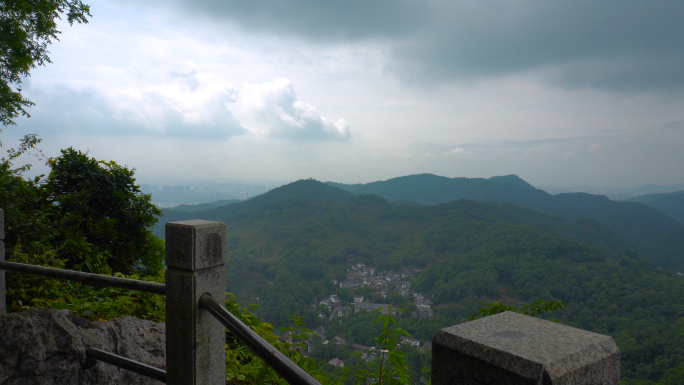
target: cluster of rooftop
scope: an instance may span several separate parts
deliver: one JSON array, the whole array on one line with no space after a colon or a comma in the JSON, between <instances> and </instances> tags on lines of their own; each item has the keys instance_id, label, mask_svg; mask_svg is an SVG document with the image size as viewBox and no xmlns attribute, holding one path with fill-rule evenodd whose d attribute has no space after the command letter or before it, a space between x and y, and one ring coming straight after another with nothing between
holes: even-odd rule
<instances>
[{"instance_id":1,"label":"cluster of rooftop","mask_svg":"<svg viewBox=\"0 0 684 385\"><path fill-rule=\"evenodd\" d=\"M344 280L339 282L340 288L354 289L360 287L370 287L376 289L385 299L390 291L395 290L404 297L411 293L409 280L413 278L415 272L419 272L419 269L415 269L401 268L400 272L388 271L383 271L375 275L375 267L366 266L364 263L356 263L350 268ZM338 284L335 280L333 283Z\"/></svg>"}]
</instances>

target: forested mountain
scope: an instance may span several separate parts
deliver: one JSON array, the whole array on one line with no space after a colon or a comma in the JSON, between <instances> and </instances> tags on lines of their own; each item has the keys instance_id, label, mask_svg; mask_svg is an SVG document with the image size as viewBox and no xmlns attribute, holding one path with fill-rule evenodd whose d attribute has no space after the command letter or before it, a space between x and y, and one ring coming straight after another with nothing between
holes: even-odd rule
<instances>
[{"instance_id":1,"label":"forested mountain","mask_svg":"<svg viewBox=\"0 0 684 385\"><path fill-rule=\"evenodd\" d=\"M431 205L463 199L485 202L508 203L552 215L558 215L568 219L591 217L631 242L632 247L650 255L653 261L666 268L675 269L684 267L684 255L673 251L662 243L665 239L676 243L679 250L684 250L684 239L678 240L673 234L679 233L684 227L681 223L657 210L636 202L614 202L603 196L581 193L568 193L552 195L530 185L515 175L487 178L450 178L427 174L420 174L395 178L385 181L363 184L347 185L329 182L326 184L357 194L376 194L390 201L413 201L425 205Z\"/></svg>"},{"instance_id":2,"label":"forested mountain","mask_svg":"<svg viewBox=\"0 0 684 385\"><path fill-rule=\"evenodd\" d=\"M535 188L516 176L512 175L486 179L451 178L441 177L430 174L420 174L361 185L342 185L329 182L325 184L311 179L291 183L245 201L198 211L183 211L175 209L164 209L162 218L154 228L154 234L163 239L165 223L191 219L217 220L226 222L246 216L257 217L267 211L283 205L306 204L310 202L344 202L354 197L352 193L386 195L392 198L382 197L403 206L417 206L411 202L419 204L435 204L467 199L482 202L507 203L575 221L583 222L585 226L566 230L566 235L590 245L624 249L630 248L640 252L659 266L675 271L684 269L684 236L684 225L655 209L637 202L614 202L603 196L580 193L571 193L552 195ZM335 186L347 187L350 191L341 190Z\"/></svg>"},{"instance_id":3,"label":"forested mountain","mask_svg":"<svg viewBox=\"0 0 684 385\"><path fill-rule=\"evenodd\" d=\"M627 202L635 202L642 203L659 211L673 218L681 223L684 223L684 189L670 193L648 194L624 200Z\"/></svg>"},{"instance_id":4,"label":"forested mountain","mask_svg":"<svg viewBox=\"0 0 684 385\"><path fill-rule=\"evenodd\" d=\"M432 296L437 315L430 319L404 317L399 323L421 341L429 340L439 328L462 322L477 311L479 301L503 300L508 303L527 303L537 298L565 300L569 306L559 317L563 323L614 336L622 352L624 377L658 381L684 366L684 279L659 269L640 254L623 248L627 241L596 221L586 218L572 220L543 214L506 204L482 203L465 200L427 207L395 206L376 196L361 195L344 202L315 202L312 198L290 199L228 221L228 247L232 251L228 290L259 305L257 312L266 320L280 326L287 324L290 314L306 315L311 327L321 324L340 333L352 343L367 344L368 333L344 331L374 329L365 317L350 315L343 328L322 318L311 307L312 301L337 293L345 304L359 294L379 299L370 286L349 291L332 282L344 280L351 263L364 263L377 271L416 268L421 270L412 282L413 290ZM394 294L387 299L411 311L411 300Z\"/></svg>"},{"instance_id":5,"label":"forested mountain","mask_svg":"<svg viewBox=\"0 0 684 385\"><path fill-rule=\"evenodd\" d=\"M312 179L301 180L279 187L245 201L197 211L178 210L173 208L162 210L163 216L153 229L154 235L164 239L164 225L169 222L197 219L211 220L227 222L236 218L259 215L264 210L272 209L287 205L296 204L296 201L329 202L345 202L354 196L349 192L328 186Z\"/></svg>"},{"instance_id":6,"label":"forested mountain","mask_svg":"<svg viewBox=\"0 0 684 385\"><path fill-rule=\"evenodd\" d=\"M331 182L325 182L331 186L345 190L357 195L368 194L375 194L384 198L390 202L401 201L414 201L423 205L432 205L466 199L481 201L504 203L511 203L526 207L526 203L535 200L547 201L550 195L533 187L514 175L494 177L488 179L478 178L451 178L428 174L418 174L394 178L386 181L381 181L364 184L357 184L349 185Z\"/></svg>"},{"instance_id":7,"label":"forested mountain","mask_svg":"<svg viewBox=\"0 0 684 385\"><path fill-rule=\"evenodd\" d=\"M403 317L399 324L422 341L428 341L440 328L462 322L478 311L478 301L516 303L527 303L537 298L565 300L570 307L559 318L564 323L614 336L623 354L623 376L658 381L684 369L684 324L684 278L660 269L650 261L662 262L665 254L672 266L682 265L684 230L675 221L640 203L620 203L587 194L564 194L553 196L531 186L514 176L477 180L457 179L461 193L501 200L508 198L521 206L545 207L553 216L509 203L487 203L464 199L426 206L406 204L432 192L433 199L448 199L450 179L421 174L417 178L425 182L411 194L394 194L396 205L376 195L358 195L312 180L301 180L243 202L195 212L165 210L163 220L207 219L226 222L230 263L228 290L246 303L257 303L256 313L279 326L287 325L290 314L306 315L311 327L321 324L355 343L367 344L374 328L368 317L351 315L342 326L321 318L311 303L335 293L347 304L357 293L379 302L383 299L369 287L347 289L339 287L352 263L364 263L378 270L418 269L411 288L433 298L435 317L430 319ZM410 310L415 307L410 300L395 293L386 300ZM441 189L429 184L430 180L443 184ZM363 192L364 185L356 185L354 192ZM411 184L406 182L404 189L411 190ZM163 237L163 226L157 229Z\"/></svg>"}]
</instances>

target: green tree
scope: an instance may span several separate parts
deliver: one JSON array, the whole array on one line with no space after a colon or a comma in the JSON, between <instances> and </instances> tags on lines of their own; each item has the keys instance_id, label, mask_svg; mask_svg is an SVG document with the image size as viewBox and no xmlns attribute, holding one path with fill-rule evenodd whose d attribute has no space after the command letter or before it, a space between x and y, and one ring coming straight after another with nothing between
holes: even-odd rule
<instances>
[{"instance_id":1,"label":"green tree","mask_svg":"<svg viewBox=\"0 0 684 385\"><path fill-rule=\"evenodd\" d=\"M88 243L93 251L107 253L108 257L107 263L113 271L128 274L135 272L154 272L162 269L163 245L149 230L157 221L161 211L151 203L149 195L142 194L135 184L134 170L119 165L113 161L99 161L71 148L61 151L61 156L48 162L51 170L45 184L40 187L45 193L50 219L59 229L59 233L55 241L62 256L69 259L69 264L74 265L84 260L83 255L83 242Z\"/></svg>"},{"instance_id":2,"label":"green tree","mask_svg":"<svg viewBox=\"0 0 684 385\"><path fill-rule=\"evenodd\" d=\"M134 171L113 162L99 161L71 148L62 151L62 156L48 161L51 171L46 179L25 180L22 174L29 166L14 168L11 161L37 144L37 140L22 143L19 149L9 151L9 156L0 161L0 179L7 188L0 190L0 206L6 210L6 245L9 255L18 245L21 252L32 254L54 253L57 258L65 259L67 268L94 271L93 258L97 259L99 264L111 269L113 273L153 275L161 271L164 251L162 241L153 236L150 230L162 212L150 202L150 196L141 193L135 184Z\"/></svg>"},{"instance_id":3,"label":"green tree","mask_svg":"<svg viewBox=\"0 0 684 385\"><path fill-rule=\"evenodd\" d=\"M47 229L49 222L40 208L42 199L38 185L40 178L30 180L23 178L23 173L30 169L32 165L24 165L16 168L12 163L17 158L33 149L41 140L33 133L23 138L18 148L7 150L7 156L0 158L0 208L4 209L5 221L5 240L9 256L20 234L28 234L34 242L46 241L50 233Z\"/></svg>"},{"instance_id":4,"label":"green tree","mask_svg":"<svg viewBox=\"0 0 684 385\"><path fill-rule=\"evenodd\" d=\"M20 115L30 116L25 109L35 104L21 95L21 86L22 78L30 76L30 70L50 62L48 46L54 40L58 40L57 20L65 13L70 26L75 22L82 23L88 23L87 17L91 16L89 7L80 0L1 0L0 5L0 121L4 126L15 124L14 119Z\"/></svg>"},{"instance_id":5,"label":"green tree","mask_svg":"<svg viewBox=\"0 0 684 385\"><path fill-rule=\"evenodd\" d=\"M360 370L356 371L357 385L368 384L375 384L379 385L386 384L405 384L409 383L409 367L407 361L407 354L398 348L402 336L413 338L410 334L398 326L397 321L393 315L404 310L390 305L386 313L376 319L376 323L381 323L382 327L381 333L376 340L380 348L380 366L378 371Z\"/></svg>"}]
</instances>

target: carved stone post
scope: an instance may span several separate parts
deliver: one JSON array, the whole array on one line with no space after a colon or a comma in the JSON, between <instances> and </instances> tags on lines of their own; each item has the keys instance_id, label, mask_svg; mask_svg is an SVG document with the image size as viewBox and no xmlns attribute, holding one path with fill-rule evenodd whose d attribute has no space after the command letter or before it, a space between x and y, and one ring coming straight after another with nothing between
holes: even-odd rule
<instances>
[{"instance_id":1,"label":"carved stone post","mask_svg":"<svg viewBox=\"0 0 684 385\"><path fill-rule=\"evenodd\" d=\"M167 223L165 228L166 250L166 319L167 385L212 385L225 383L225 330L222 324L199 306L199 297L207 292L221 304L225 298L225 273L224 268L226 244L224 223L201 220L186 221Z\"/></svg>"},{"instance_id":2,"label":"carved stone post","mask_svg":"<svg viewBox=\"0 0 684 385\"><path fill-rule=\"evenodd\" d=\"M0 315L5 314L6 312L6 302L5 289L6 285L5 280L5 271L0 268ZM5 261L4 228L4 210L0 209L0 261Z\"/></svg>"},{"instance_id":3,"label":"carved stone post","mask_svg":"<svg viewBox=\"0 0 684 385\"><path fill-rule=\"evenodd\" d=\"M456 384L501 385L525 384L536 385L620 385L620 351L611 337L512 312L505 312L443 329L435 335L432 345L432 385Z\"/></svg>"}]
</instances>

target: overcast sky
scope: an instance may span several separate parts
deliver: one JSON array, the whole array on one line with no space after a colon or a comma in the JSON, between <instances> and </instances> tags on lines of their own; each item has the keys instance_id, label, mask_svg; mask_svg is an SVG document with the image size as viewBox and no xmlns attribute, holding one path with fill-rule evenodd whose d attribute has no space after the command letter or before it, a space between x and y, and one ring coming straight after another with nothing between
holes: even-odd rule
<instances>
[{"instance_id":1,"label":"overcast sky","mask_svg":"<svg viewBox=\"0 0 684 385\"><path fill-rule=\"evenodd\" d=\"M312 177L324 181L363 183L416 173L472 177L516 174L532 184L549 186L671 184L684 182L684 1L664 1L543 1L349 0L345 1L89 0L93 16L88 25L62 25L61 40L50 47L52 64L34 70L23 85L24 95L36 103L30 119L20 119L1 133L6 148L26 133L35 132L45 141L40 145L46 155L57 156L61 148L72 146L96 157L135 167L140 183L237 180L286 181Z\"/></svg>"}]
</instances>

